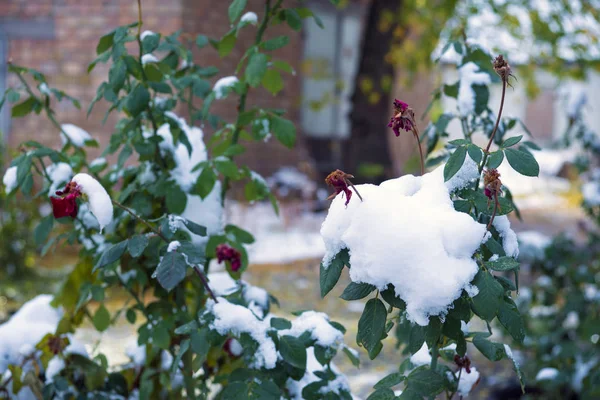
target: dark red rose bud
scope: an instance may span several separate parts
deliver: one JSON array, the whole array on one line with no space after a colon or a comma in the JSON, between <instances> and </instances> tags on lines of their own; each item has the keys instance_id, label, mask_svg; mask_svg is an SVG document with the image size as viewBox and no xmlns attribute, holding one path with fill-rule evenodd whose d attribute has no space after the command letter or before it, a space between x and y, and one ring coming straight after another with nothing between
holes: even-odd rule
<instances>
[{"instance_id":1,"label":"dark red rose bud","mask_svg":"<svg viewBox=\"0 0 600 400\"><path fill-rule=\"evenodd\" d=\"M336 192L329 196L328 199L332 199L340 193L343 192L346 196L346 200L345 205L347 206L352 196L352 192L349 187L353 185L348 178L354 178L353 176L342 171L338 169L328 175L325 180L326 184L334 189ZM362 199L357 191L357 195ZM356 191L356 188L353 189Z\"/></svg>"},{"instance_id":2,"label":"dark red rose bud","mask_svg":"<svg viewBox=\"0 0 600 400\"><path fill-rule=\"evenodd\" d=\"M223 262L230 262L231 268L233 272L237 272L241 268L242 264L241 259L241 255L239 251L226 244L219 244L216 249L216 255L217 259L220 263Z\"/></svg>"},{"instance_id":3,"label":"dark red rose bud","mask_svg":"<svg viewBox=\"0 0 600 400\"><path fill-rule=\"evenodd\" d=\"M408 106L408 104L396 99L395 99L393 104L394 108L394 114L387 126L392 129L397 137L400 135L400 130L404 130L408 132L412 131L415 125L414 118L414 113L413 109Z\"/></svg>"},{"instance_id":4,"label":"dark red rose bud","mask_svg":"<svg viewBox=\"0 0 600 400\"><path fill-rule=\"evenodd\" d=\"M68 217L75 218L78 212L78 208L76 198L81 196L81 192L75 182L69 182L63 191L58 191L54 194L59 197L50 197L53 210L53 214L55 218L59 218Z\"/></svg>"}]
</instances>

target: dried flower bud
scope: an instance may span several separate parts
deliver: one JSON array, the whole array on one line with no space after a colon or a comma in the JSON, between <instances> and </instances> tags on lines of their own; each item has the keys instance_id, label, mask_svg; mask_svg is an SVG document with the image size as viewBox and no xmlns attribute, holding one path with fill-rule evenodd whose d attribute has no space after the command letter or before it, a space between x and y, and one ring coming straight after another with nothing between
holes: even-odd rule
<instances>
[{"instance_id":1,"label":"dried flower bud","mask_svg":"<svg viewBox=\"0 0 600 400\"><path fill-rule=\"evenodd\" d=\"M387 126L392 129L397 137L400 135L400 130L402 129L408 132L412 131L415 128L414 111L408 104L401 101L397 99L395 99L393 104L394 108L394 114Z\"/></svg>"},{"instance_id":2,"label":"dried flower bud","mask_svg":"<svg viewBox=\"0 0 600 400\"><path fill-rule=\"evenodd\" d=\"M500 76L502 80L508 82L508 79L512 74L511 68L507 61L506 61L502 55L498 55L494 60L493 62L493 66L496 73Z\"/></svg>"},{"instance_id":3,"label":"dried flower bud","mask_svg":"<svg viewBox=\"0 0 600 400\"><path fill-rule=\"evenodd\" d=\"M68 344L67 340L62 338L58 336L53 335L49 337L47 342L49 350L55 355L62 353L67 346Z\"/></svg>"},{"instance_id":4,"label":"dried flower bud","mask_svg":"<svg viewBox=\"0 0 600 400\"><path fill-rule=\"evenodd\" d=\"M484 194L491 200L503 193L501 189L502 185L500 178L500 173L495 169L487 169L484 173L483 177L484 179Z\"/></svg>"},{"instance_id":5,"label":"dried flower bud","mask_svg":"<svg viewBox=\"0 0 600 400\"><path fill-rule=\"evenodd\" d=\"M326 184L334 188L335 192L327 198L329 199L333 198L342 192L346 195L346 199L345 206L349 203L353 192L349 189L349 185L352 185L348 178L354 178L353 176L342 171L338 169L328 175L325 180Z\"/></svg>"},{"instance_id":6,"label":"dried flower bud","mask_svg":"<svg viewBox=\"0 0 600 400\"><path fill-rule=\"evenodd\" d=\"M454 360L455 364L460 368L464 368L467 373L471 373L471 361L468 356L466 356L462 357L457 354L456 356L455 354Z\"/></svg>"}]
</instances>

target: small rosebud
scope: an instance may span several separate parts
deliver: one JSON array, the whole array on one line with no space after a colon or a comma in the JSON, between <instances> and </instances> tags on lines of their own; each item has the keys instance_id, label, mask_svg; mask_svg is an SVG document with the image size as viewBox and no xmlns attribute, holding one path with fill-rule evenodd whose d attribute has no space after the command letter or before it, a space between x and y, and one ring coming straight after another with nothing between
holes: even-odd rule
<instances>
[{"instance_id":1,"label":"small rosebud","mask_svg":"<svg viewBox=\"0 0 600 400\"><path fill-rule=\"evenodd\" d=\"M501 191L502 184L500 180L500 173L495 169L487 169L484 173L484 193L488 199L492 200L501 194L502 194L502 189Z\"/></svg>"},{"instance_id":2,"label":"small rosebud","mask_svg":"<svg viewBox=\"0 0 600 400\"><path fill-rule=\"evenodd\" d=\"M62 353L65 348L66 348L68 344L67 341L59 336L51 335L47 340L48 347L51 352L55 355Z\"/></svg>"},{"instance_id":3,"label":"small rosebud","mask_svg":"<svg viewBox=\"0 0 600 400\"><path fill-rule=\"evenodd\" d=\"M496 73L500 76L502 80L508 82L509 75L510 76L512 76L512 71L510 66L507 61L506 61L502 55L498 55L494 60L493 63L493 67Z\"/></svg>"},{"instance_id":4,"label":"small rosebud","mask_svg":"<svg viewBox=\"0 0 600 400\"><path fill-rule=\"evenodd\" d=\"M242 266L241 259L241 255L239 251L226 244L219 244L216 249L216 256L219 263L224 262L229 262L233 272L237 272Z\"/></svg>"}]
</instances>

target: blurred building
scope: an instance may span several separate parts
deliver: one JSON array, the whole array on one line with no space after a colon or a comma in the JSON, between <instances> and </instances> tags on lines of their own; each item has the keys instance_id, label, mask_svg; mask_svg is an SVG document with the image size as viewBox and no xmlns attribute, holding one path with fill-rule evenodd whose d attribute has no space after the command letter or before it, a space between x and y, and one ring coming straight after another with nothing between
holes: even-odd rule
<instances>
[{"instance_id":1,"label":"blurred building","mask_svg":"<svg viewBox=\"0 0 600 400\"><path fill-rule=\"evenodd\" d=\"M287 109L287 115L299 129L298 147L290 151L273 139L266 143L251 143L249 150L239 158L263 174L270 174L281 165L296 165L312 161L312 152L323 153L331 140L346 137L349 131L347 114L350 108L348 99L352 92L360 41L361 19L364 7L357 1L340 11L333 7L328 0L309 1L323 21L325 29L319 28L312 19L305 21L305 27L301 33L293 31L283 24L272 27L267 36L273 37L284 33L290 35L290 44L273 54L291 64L296 73L284 76L285 88L275 97L262 88L252 90L249 98L250 104ZM72 123L85 129L104 146L108 141L119 116L113 113L103 126L102 122L107 106L100 101L88 119L85 111L95 95L95 89L107 78L108 66L100 64L89 74L86 67L96 58L95 48L100 37L116 27L137 21L137 3L131 0L1 0L0 5L0 93L9 85L17 85L16 79L7 74L6 62L10 59L15 64L37 69L47 75L51 87L56 87L81 100L81 111L67 102L56 103L57 119L62 123ZM201 33L218 39L230 29L227 14L229 1L199 0L142 0L144 28L165 34L180 30L193 36ZM24 140L33 139L49 145L58 143L59 133L41 116L29 116L23 119L11 119L9 110L6 106L0 117L0 128L9 146L14 147ZM253 27L246 29L230 55L221 60L213 48L205 48L195 54L195 62L202 66L215 65L220 68L219 77L233 74L238 60L254 38ZM215 101L211 110L231 122L236 114L236 98ZM263 11L264 0L249 0L247 10L256 12L260 16ZM210 127L205 127L205 134L210 135Z\"/></svg>"}]
</instances>

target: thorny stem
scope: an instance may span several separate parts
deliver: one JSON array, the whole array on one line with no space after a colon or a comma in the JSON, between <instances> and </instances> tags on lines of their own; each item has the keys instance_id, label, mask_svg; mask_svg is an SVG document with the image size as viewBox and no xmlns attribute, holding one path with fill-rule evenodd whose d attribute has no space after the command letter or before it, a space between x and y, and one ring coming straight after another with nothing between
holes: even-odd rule
<instances>
[{"instance_id":1,"label":"thorny stem","mask_svg":"<svg viewBox=\"0 0 600 400\"><path fill-rule=\"evenodd\" d=\"M489 155L489 150L493 142L501 117L504 103L505 99L505 95L507 83L507 79L503 79L502 86L502 91L500 107L498 113L496 122L488 143L484 152L482 163L479 168L479 173L481 173L486 163L487 159Z\"/></svg>"},{"instance_id":2,"label":"thorny stem","mask_svg":"<svg viewBox=\"0 0 600 400\"><path fill-rule=\"evenodd\" d=\"M346 184L350 186L354 191L357 195L361 201L362 203L363 199L362 197L354 185L349 179L345 179Z\"/></svg>"},{"instance_id":3,"label":"thorny stem","mask_svg":"<svg viewBox=\"0 0 600 400\"><path fill-rule=\"evenodd\" d=\"M462 372L462 367L459 367L458 375L457 380L458 383L460 383L460 380ZM452 400L453 396L457 393L458 389L457 387L457 391L452 392L448 398L448 400Z\"/></svg>"},{"instance_id":4,"label":"thorny stem","mask_svg":"<svg viewBox=\"0 0 600 400\"><path fill-rule=\"evenodd\" d=\"M425 175L424 160L422 149L422 148L419 137L416 127L414 128L413 129L413 133L418 146L420 155L420 159L421 175Z\"/></svg>"},{"instance_id":5,"label":"thorny stem","mask_svg":"<svg viewBox=\"0 0 600 400\"><path fill-rule=\"evenodd\" d=\"M499 204L498 199L498 195L499 194L495 193L494 198L494 206L493 213L488 224L486 229L489 231L493 223Z\"/></svg>"},{"instance_id":6,"label":"thorny stem","mask_svg":"<svg viewBox=\"0 0 600 400\"><path fill-rule=\"evenodd\" d=\"M232 137L230 147L238 143L241 132L241 126L239 122L239 116L245 111L247 95L250 87L248 83L244 83L243 89L238 105L238 117ZM283 0L278 0L274 7L271 8L271 0L266 0L265 5L265 15L257 32L254 43L257 46L261 41L270 19L272 15L280 6ZM230 185L230 181L229 177L225 177L223 183L221 194L221 201L223 206L225 202L225 197ZM229 158L233 159L233 155Z\"/></svg>"}]
</instances>

